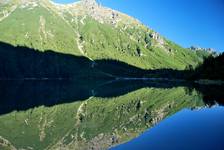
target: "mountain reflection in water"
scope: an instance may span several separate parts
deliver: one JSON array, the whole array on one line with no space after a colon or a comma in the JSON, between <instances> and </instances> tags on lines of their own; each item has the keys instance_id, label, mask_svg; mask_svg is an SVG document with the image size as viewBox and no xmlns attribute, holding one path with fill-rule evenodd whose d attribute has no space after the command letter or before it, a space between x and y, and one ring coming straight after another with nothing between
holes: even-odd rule
<instances>
[{"instance_id":1,"label":"mountain reflection in water","mask_svg":"<svg viewBox=\"0 0 224 150\"><path fill-rule=\"evenodd\" d=\"M164 119L186 108L194 110L199 108L212 106L218 103L223 105L223 96L222 94L223 88L219 87L207 87L195 85L186 82L158 81L142 81L99 81L91 83L87 81L83 82L77 81L0 81L0 137L0 149L14 149L36 149L40 150L45 149L107 149L111 147L131 140L157 124Z\"/></svg>"}]
</instances>

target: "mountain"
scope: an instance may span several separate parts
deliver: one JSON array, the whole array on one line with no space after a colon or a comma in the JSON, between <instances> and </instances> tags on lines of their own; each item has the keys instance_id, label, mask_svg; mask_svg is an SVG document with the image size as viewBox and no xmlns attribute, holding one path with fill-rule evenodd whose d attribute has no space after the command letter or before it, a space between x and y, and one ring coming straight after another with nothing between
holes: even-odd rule
<instances>
[{"instance_id":1,"label":"mountain","mask_svg":"<svg viewBox=\"0 0 224 150\"><path fill-rule=\"evenodd\" d=\"M75 56L87 57L93 64L98 60L112 60L121 62L142 69L155 69L168 68L182 70L189 66L195 66L203 61L203 57L208 57L209 53L202 51L193 51L189 49L186 49L172 42L144 25L139 21L125 14L102 6L94 0L83 0L70 4L57 4L49 0L1 0L0 5L0 41L15 46L21 46L37 50L41 52L45 52L50 50L57 53L69 54Z\"/></svg>"}]
</instances>

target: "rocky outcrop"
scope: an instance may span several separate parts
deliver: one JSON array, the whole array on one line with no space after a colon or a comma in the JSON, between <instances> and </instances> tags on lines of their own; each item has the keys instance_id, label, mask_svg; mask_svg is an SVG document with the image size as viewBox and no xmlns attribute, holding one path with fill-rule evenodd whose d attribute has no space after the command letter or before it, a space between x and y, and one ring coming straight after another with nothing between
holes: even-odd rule
<instances>
[{"instance_id":1,"label":"rocky outcrop","mask_svg":"<svg viewBox=\"0 0 224 150\"><path fill-rule=\"evenodd\" d=\"M104 7L99 4L94 0L82 0L81 2L81 6L82 4L85 9L86 7L86 13L93 18L101 23L108 23L114 25L119 21L119 13L111 9L107 8Z\"/></svg>"},{"instance_id":2,"label":"rocky outcrop","mask_svg":"<svg viewBox=\"0 0 224 150\"><path fill-rule=\"evenodd\" d=\"M164 45L164 43L165 43L163 39L157 32L153 32L151 35L151 38L157 41L160 45Z\"/></svg>"},{"instance_id":3,"label":"rocky outcrop","mask_svg":"<svg viewBox=\"0 0 224 150\"><path fill-rule=\"evenodd\" d=\"M189 48L187 48L193 51L203 51L214 56L217 56L219 54L218 51L212 48L202 48L198 46L192 46Z\"/></svg>"},{"instance_id":4,"label":"rocky outcrop","mask_svg":"<svg viewBox=\"0 0 224 150\"><path fill-rule=\"evenodd\" d=\"M73 15L75 17L83 16L86 15L94 19L103 24L105 23L110 24L114 26L117 26L118 22L122 21L124 17L128 18L129 21L124 23L130 23L130 19L132 23L138 21L124 14L106 7L104 7L100 4L94 0L80 0L82 1L75 2L71 4L57 4L53 2L50 2L50 4L53 4L56 8L58 12L58 13L62 14L65 13L69 13ZM45 3L46 5L46 2Z\"/></svg>"},{"instance_id":5,"label":"rocky outcrop","mask_svg":"<svg viewBox=\"0 0 224 150\"><path fill-rule=\"evenodd\" d=\"M212 48L202 48L198 46L192 46L188 49L190 49L194 51L200 50L205 51L212 52L217 51Z\"/></svg>"}]
</instances>

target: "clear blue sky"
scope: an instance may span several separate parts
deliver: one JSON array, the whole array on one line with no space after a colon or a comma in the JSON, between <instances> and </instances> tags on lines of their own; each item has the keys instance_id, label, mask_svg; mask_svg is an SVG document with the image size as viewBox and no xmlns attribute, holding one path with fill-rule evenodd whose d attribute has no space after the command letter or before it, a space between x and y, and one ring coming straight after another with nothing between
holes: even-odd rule
<instances>
[{"instance_id":1,"label":"clear blue sky","mask_svg":"<svg viewBox=\"0 0 224 150\"><path fill-rule=\"evenodd\" d=\"M191 45L200 46L205 48L210 47L220 51L224 51L224 0L98 0L102 5L118 10L132 16L136 18L142 22L146 25L158 32L164 36L182 46L186 47L190 47ZM62 3L70 3L78 0L54 0L55 2Z\"/></svg>"}]
</instances>

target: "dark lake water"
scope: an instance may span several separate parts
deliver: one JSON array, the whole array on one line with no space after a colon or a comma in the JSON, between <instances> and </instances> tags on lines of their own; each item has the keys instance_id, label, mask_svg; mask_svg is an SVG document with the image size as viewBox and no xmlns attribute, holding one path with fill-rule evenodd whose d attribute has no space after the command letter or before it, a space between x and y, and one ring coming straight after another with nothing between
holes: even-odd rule
<instances>
[{"instance_id":1,"label":"dark lake water","mask_svg":"<svg viewBox=\"0 0 224 150\"><path fill-rule=\"evenodd\" d=\"M224 150L223 142L224 136L224 110L223 87L219 86L202 86L180 81L156 81L152 80L144 81L140 80L132 81L127 80L105 81L91 81L86 80L82 81L67 80L55 81L51 80L29 81L19 81L0 81L0 150L17 149L35 150L56 149L99 150L103 149L134 150L142 149L171 150L183 149L190 150Z\"/></svg>"}]
</instances>

